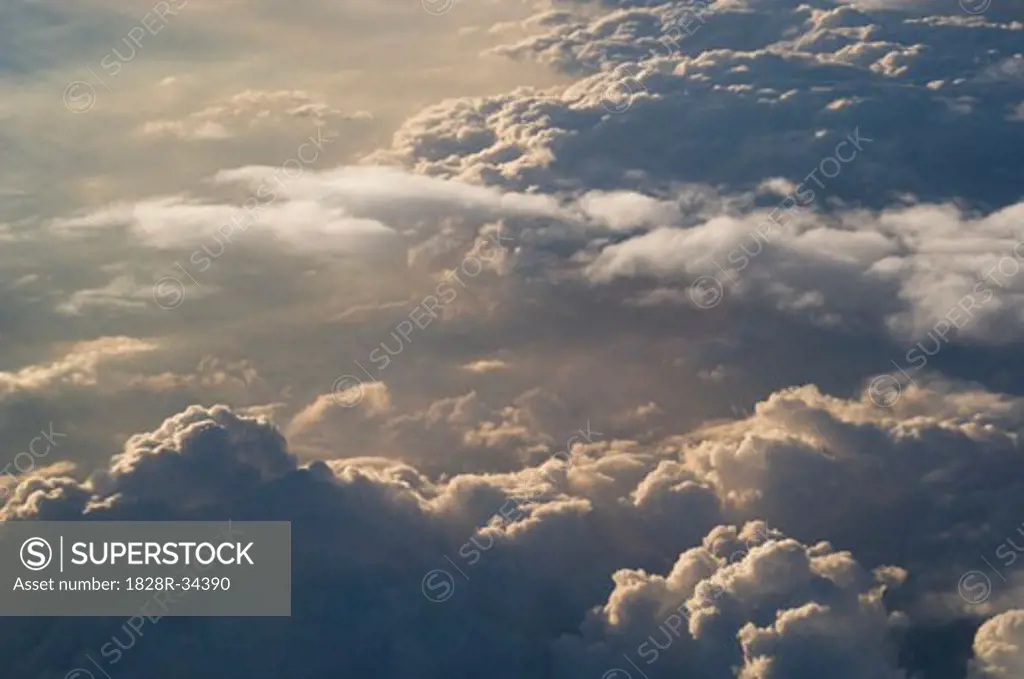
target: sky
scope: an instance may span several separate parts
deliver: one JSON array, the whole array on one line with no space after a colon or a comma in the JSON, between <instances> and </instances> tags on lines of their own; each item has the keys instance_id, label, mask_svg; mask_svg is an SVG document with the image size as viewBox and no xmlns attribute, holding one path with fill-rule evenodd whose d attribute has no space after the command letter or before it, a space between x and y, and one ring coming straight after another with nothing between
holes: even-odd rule
<instances>
[{"instance_id":1,"label":"sky","mask_svg":"<svg viewBox=\"0 0 1024 679\"><path fill-rule=\"evenodd\" d=\"M137 630L120 618L0 619L0 675L38 679L306 678L366 676L384 679L485 676L501 679L1015 679L1024 676L1024 380L1024 4L1009 0L0 0L0 376L0 520L283 520L293 522L293 601L291 618L156 618Z\"/></svg>"}]
</instances>

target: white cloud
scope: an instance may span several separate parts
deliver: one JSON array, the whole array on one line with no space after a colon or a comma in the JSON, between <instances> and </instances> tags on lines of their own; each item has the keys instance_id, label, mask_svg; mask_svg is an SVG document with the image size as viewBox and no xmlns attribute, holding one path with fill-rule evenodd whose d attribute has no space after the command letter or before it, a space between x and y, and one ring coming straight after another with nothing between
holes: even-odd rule
<instances>
[{"instance_id":1,"label":"white cloud","mask_svg":"<svg viewBox=\"0 0 1024 679\"><path fill-rule=\"evenodd\" d=\"M972 662L971 679L1011 679L1021 676L1024 671L1024 610L1014 610L999 615L985 622L976 634L974 645L975 658Z\"/></svg>"},{"instance_id":2,"label":"white cloud","mask_svg":"<svg viewBox=\"0 0 1024 679\"><path fill-rule=\"evenodd\" d=\"M67 354L52 362L25 367L13 372L0 372L0 394L8 394L25 390L39 390L48 388L58 384L69 384L81 387L94 386L97 382L98 370L103 363L152 351L157 348L154 343L127 337L106 337L78 343L71 347Z\"/></svg>"}]
</instances>

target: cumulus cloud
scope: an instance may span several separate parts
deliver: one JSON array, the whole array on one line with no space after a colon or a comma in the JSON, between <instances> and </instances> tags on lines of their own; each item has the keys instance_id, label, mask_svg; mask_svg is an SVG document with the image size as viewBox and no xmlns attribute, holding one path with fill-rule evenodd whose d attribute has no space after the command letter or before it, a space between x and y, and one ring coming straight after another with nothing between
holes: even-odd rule
<instances>
[{"instance_id":1,"label":"cumulus cloud","mask_svg":"<svg viewBox=\"0 0 1024 679\"><path fill-rule=\"evenodd\" d=\"M484 667L500 676L524 676L551 662L552 676L581 677L620 667L624 654L657 677L688 672L710 677L812 676L827 667L851 679L904 676L898 650L905 630L923 622L888 601L887 591L913 576L906 603L956 590L956 574L995 533L968 529L981 502L993 527L1011 515L1019 461L1014 441L1023 405L979 392L911 393L890 413L865 400L842 401L805 388L774 395L747 421L716 425L649 446L623 441L578 440L568 451L498 473L458 473L440 480L385 455L301 463L267 418L241 416L224 407L189 408L152 431L131 437L122 452L81 482L50 471L21 478L0 512L4 520L99 518L276 518L293 520L295 587L292 619L221 625L199 619L162 631L159 641L124 656L123 676L158 676L186 639L219 630L202 656L175 660L174 670L235 666L240 648L248 648L252 676L271 676L277 638L301 655L303 667L370 671L383 676L432 676ZM430 412L407 418L405 426L447 422L491 445L515 451L522 443L511 424L527 422L512 409L500 427L481 427L470 397L435 405ZM1010 618L995 618L978 632L976 669L997 678L1016 658ZM445 555L469 571L470 579L444 607L424 602L423 575L446 564ZM35 674L75 660L108 623L96 622L78 645L43 643L48 652L10 662ZM399 655L363 654L364 644L386 633L403 649ZM321 420L328 406L320 398L292 422L296 433ZM366 414L393 409L380 385L366 405ZM451 438L430 441L419 429L420 452L450 444ZM352 644L330 644L326 639L344 627ZM797 535L835 535L828 543Z\"/></svg>"},{"instance_id":2,"label":"cumulus cloud","mask_svg":"<svg viewBox=\"0 0 1024 679\"><path fill-rule=\"evenodd\" d=\"M49 518L174 518L276 516L293 520L295 613L292 619L222 627L217 621L196 620L184 626L169 625L158 643L125 655L118 669L126 677L237 666L240 649L261 656L245 662L254 676L272 675L275 638L303 658L301 667L350 671L360 668L382 676L441 675L482 666L499 676L518 676L543 664L549 642L599 599L622 548L595 537L628 534L630 524L641 525L648 506L641 501L599 508L584 497L573 497L554 488L566 484L565 462L557 461L547 471L497 476L461 476L441 485L432 483L410 467L395 463L358 466L340 461L299 466L278 431L265 420L241 417L222 407L192 408L167 420L158 430L133 437L120 453L83 483L57 476L26 478L8 497L0 518L25 520ZM76 644L62 644L59 630L39 647L41 654L5 656L10 665L31 673L57 672L62 663L76 664L93 639L109 631L111 621L97 621L87 626L77 623ZM445 552L465 562L481 585L445 607L430 606L421 590L424 575L444 562ZM627 547L631 562L653 563L653 554L674 550L699 537L702 528L675 526L670 531ZM213 643L205 653L167 663L193 635L212 633ZM365 654L366 643L386 632L404 650L397 654ZM693 496L695 508L704 506L704 523L714 523L713 504L696 500L705 491L695 488L662 491ZM459 547L473 536L485 554L475 559ZM326 643L338 630L351 627L349 644ZM379 587L348 586L368 579L381 583ZM327 591L313 585L314 579L328 585Z\"/></svg>"},{"instance_id":3,"label":"cumulus cloud","mask_svg":"<svg viewBox=\"0 0 1024 679\"><path fill-rule=\"evenodd\" d=\"M306 450L321 457L335 455L335 446L343 441L354 456L377 456L409 462L428 475L447 475L463 472L510 472L538 464L566 447L558 448L558 435L567 440L572 432L556 432L554 427L566 421L563 403L536 390L522 394L504 407L491 407L475 392L436 400L421 410L401 413L393 406L388 388L381 382L348 385L342 382L334 393L320 396L296 415L288 426L289 431ZM501 369L502 363L483 364L477 362L477 372ZM587 431L573 439L592 444L596 436Z\"/></svg>"},{"instance_id":4,"label":"cumulus cloud","mask_svg":"<svg viewBox=\"0 0 1024 679\"><path fill-rule=\"evenodd\" d=\"M773 176L800 182L845 134L859 125L866 136L880 140L853 169L830 184L828 195L880 208L904 191L929 199L959 198L1000 207L1020 199L1019 187L1012 182L1014 155L1008 149L1022 147L1022 128L1006 119L1020 98L1006 80L991 77L992 67L1013 62L1023 25L994 21L922 21L918 15L823 3L770 2L701 4L640 2L597 15L567 10L545 16L538 35L498 51L519 59L539 60L575 74L587 74L568 87L542 92L525 90L474 100L449 100L412 117L396 135L389 155L423 172L516 187L532 186L611 190L696 181L746 190ZM976 169L970 178L958 170L967 165ZM985 44L986 56L979 60L976 45Z\"/></svg>"},{"instance_id":5,"label":"cumulus cloud","mask_svg":"<svg viewBox=\"0 0 1024 679\"><path fill-rule=\"evenodd\" d=\"M748 524L741 531L732 526L717 526L703 540L702 545L683 552L665 577L627 568L614 574L615 587L602 607L594 609L583 625L583 637L567 636L560 641L561 659L573 677L595 675L604 667L628 677L632 669L652 677L680 676L763 678L813 676L818 667L844 677L904 677L897 665L893 632L902 623L901 617L887 612L881 599L886 587L899 583L905 575L898 569L880 569L872 574L863 569L849 553L837 552L830 544L803 545L759 524Z\"/></svg>"},{"instance_id":6,"label":"cumulus cloud","mask_svg":"<svg viewBox=\"0 0 1024 679\"><path fill-rule=\"evenodd\" d=\"M1014 610L995 617L987 621L978 631L974 641L975 659L972 664L971 675L972 679L1006 679L1020 676L1024 669L1024 610Z\"/></svg>"}]
</instances>

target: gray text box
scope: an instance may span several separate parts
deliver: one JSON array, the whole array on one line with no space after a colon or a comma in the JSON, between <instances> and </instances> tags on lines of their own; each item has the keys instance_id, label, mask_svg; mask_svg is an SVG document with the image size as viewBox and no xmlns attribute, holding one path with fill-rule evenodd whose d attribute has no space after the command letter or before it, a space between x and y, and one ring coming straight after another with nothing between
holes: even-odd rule
<instances>
[{"instance_id":1,"label":"gray text box","mask_svg":"<svg viewBox=\"0 0 1024 679\"><path fill-rule=\"evenodd\" d=\"M7 534L0 546L0 616L291 616L291 527L289 522L62 522L12 521L3 526Z\"/></svg>"}]
</instances>

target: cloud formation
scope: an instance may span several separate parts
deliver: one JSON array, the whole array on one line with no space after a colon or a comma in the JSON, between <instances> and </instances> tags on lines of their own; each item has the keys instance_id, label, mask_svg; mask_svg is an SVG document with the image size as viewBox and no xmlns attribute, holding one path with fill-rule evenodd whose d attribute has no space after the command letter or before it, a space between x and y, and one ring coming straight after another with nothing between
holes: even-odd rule
<instances>
[{"instance_id":1,"label":"cloud formation","mask_svg":"<svg viewBox=\"0 0 1024 679\"><path fill-rule=\"evenodd\" d=\"M396 117L397 101L424 96L419 81L478 68L458 61L421 69L412 46L316 88L345 93L344 106L290 79L218 87L200 103L175 100L198 73L153 81L175 107L149 107L117 127L132 144L217 158L185 183L125 187L108 167L83 183L74 206L0 224L0 433L22 452L49 419L66 435L46 462L4 477L0 520L281 519L294 522L294 616L286 620L150 620L143 641L116 619L4 623L0 662L11 676L62 677L114 637L118 652L101 656L116 677L247 676L493 677L564 679L810 679L1006 679L1022 673L1022 436L1024 375L1018 356L1024 306L1020 269L1022 16L998 2L984 13L925 1L723 0L531 2L534 16L488 25L488 4L458 3L439 19L491 64L554 86L511 89L498 79L421 109L399 125L389 146L355 158L353 149ZM408 34L423 30L399 6L305 5L287 16L306 27L342 16L359 31L386 16ZM388 95L368 106L347 84L386 71ZM262 3L252 18L288 36L282 4ZM253 131L275 142L273 152L247 153ZM224 16L216 3L194 0L202 18ZM276 165L265 159L287 140L289 157ZM358 62L364 43L340 40ZM67 14L38 8L24 11L38 19ZM158 282L177 282L170 304Z\"/></svg>"},{"instance_id":2,"label":"cloud formation","mask_svg":"<svg viewBox=\"0 0 1024 679\"><path fill-rule=\"evenodd\" d=\"M927 200L955 197L996 208L1019 200L1020 191L1011 178L1015 161L1010 150L1022 147L1024 130L1012 117L1019 100L1016 50L1024 24L972 18L943 20L895 11L863 11L848 5L771 1L754 3L634 3L594 17L566 10L546 14L531 23L540 34L498 52L519 59L539 60L583 77L567 88L541 92L524 90L477 100L450 100L425 110L398 130L391 154L423 172L515 186L614 188L653 187L696 181L743 191L774 175L801 181L847 132L859 126L866 136L881 139L856 172L845 173L828 191L830 197L878 208L907 191ZM966 165L977 171L969 178L958 170Z\"/></svg>"},{"instance_id":3,"label":"cloud formation","mask_svg":"<svg viewBox=\"0 0 1024 679\"><path fill-rule=\"evenodd\" d=\"M774 395L748 421L713 426L648 447L625 441L580 441L564 452L501 474L464 473L438 481L395 459L339 458L301 464L269 420L238 415L224 407L190 408L151 432L140 434L83 482L50 473L25 477L9 495L1 519L283 518L293 521L295 602L292 620L246 622L222 629L214 620L162 626L153 643L123 657L122 676L156 676L202 666L231 668L244 644L253 677L274 676L275 636L304 666L398 677L464 672L482 664L500 676L521 676L546 666L554 677L599 676L624 662L648 663L651 677L690 672L709 677L741 677L810 676L828 667L851 679L904 676L899 654L903 632L929 620L915 614L956 591L956 570L991 539L974 531L950 532L948 527L967 524L981 501L993 525L1006 526L993 512L1021 494L1010 470L1020 463L1008 427L1019 421L1020 403L1000 403L981 393L912 393L893 415L882 415L870 402L829 399L810 388ZM1013 613L994 618L977 632L973 670L980 677L1001 677L1014 668ZM48 646L36 659L10 658L14 665L37 674L74 660L109 623L95 623L79 645ZM202 656L164 663L190 636L218 631ZM470 574L467 583L425 578L448 567L446 556ZM365 644L384 635L398 645L392 654L364 654ZM853 555L825 543L785 535L832 534L840 544L854 546ZM315 404L293 423L301 430L317 421ZM514 451L520 442L500 435L490 445ZM421 454L450 444L419 437ZM340 647L328 639L352 625L349 639ZM382 391L368 409L389 410ZM909 590L902 600L885 596L892 587ZM468 434L477 424L461 420L451 423ZM947 613L969 610L963 601Z\"/></svg>"}]
</instances>

